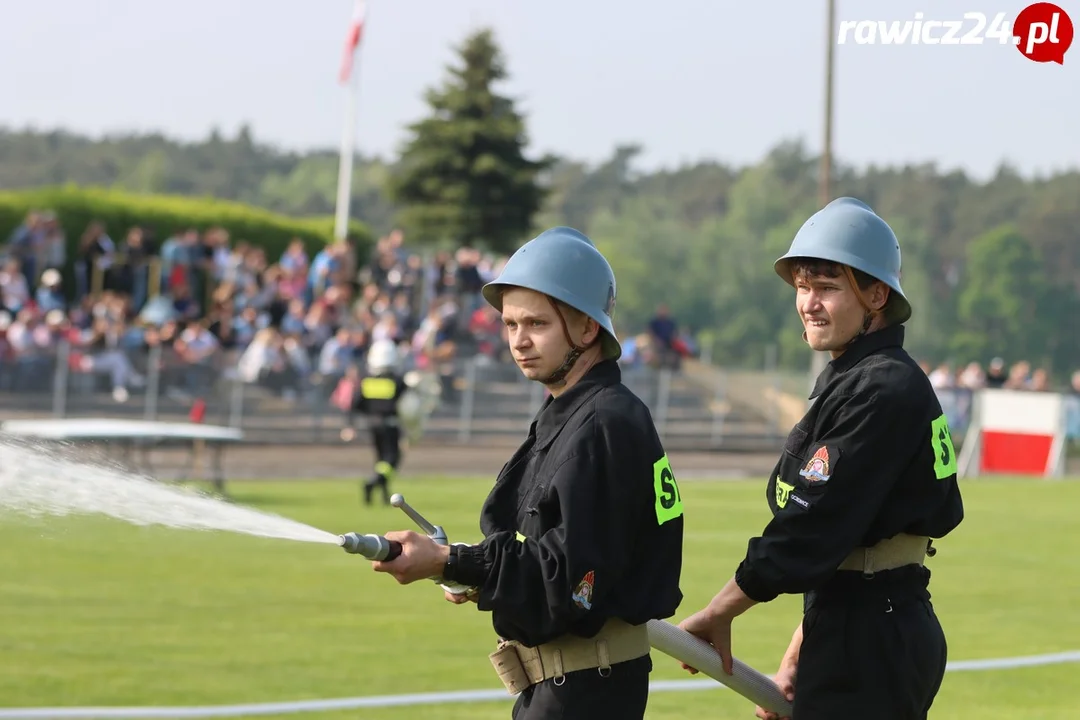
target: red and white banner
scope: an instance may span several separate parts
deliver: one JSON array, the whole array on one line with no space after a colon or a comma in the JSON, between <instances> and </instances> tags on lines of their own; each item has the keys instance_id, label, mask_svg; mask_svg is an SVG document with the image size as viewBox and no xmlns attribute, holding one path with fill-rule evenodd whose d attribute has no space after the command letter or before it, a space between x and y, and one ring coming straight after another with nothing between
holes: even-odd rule
<instances>
[{"instance_id":1,"label":"red and white banner","mask_svg":"<svg viewBox=\"0 0 1080 720\"><path fill-rule=\"evenodd\" d=\"M1063 471L1065 443L1065 405L1063 396L1056 393L1013 390L985 389L976 393L972 422L965 436L963 449L959 458L961 469L978 474L1008 474L1038 476L1056 476Z\"/></svg>"},{"instance_id":2,"label":"red and white banner","mask_svg":"<svg viewBox=\"0 0 1080 720\"><path fill-rule=\"evenodd\" d=\"M355 54L362 38L366 15L366 0L356 0L347 36L341 65L339 73L339 81L343 84L347 83L351 76Z\"/></svg>"}]
</instances>

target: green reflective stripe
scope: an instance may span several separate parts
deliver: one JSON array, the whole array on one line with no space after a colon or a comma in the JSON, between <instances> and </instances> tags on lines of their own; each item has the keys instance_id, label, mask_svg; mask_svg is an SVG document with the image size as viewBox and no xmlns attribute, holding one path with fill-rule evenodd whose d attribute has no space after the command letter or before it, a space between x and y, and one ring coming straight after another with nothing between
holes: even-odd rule
<instances>
[{"instance_id":1,"label":"green reflective stripe","mask_svg":"<svg viewBox=\"0 0 1080 720\"><path fill-rule=\"evenodd\" d=\"M669 457L665 454L653 465L654 477L655 509L658 524L661 525L684 514L681 498L681 494L670 466Z\"/></svg>"},{"instance_id":2,"label":"green reflective stripe","mask_svg":"<svg viewBox=\"0 0 1080 720\"><path fill-rule=\"evenodd\" d=\"M393 479L395 472L394 468L390 463L383 461L376 462L374 467L375 471L388 479Z\"/></svg>"},{"instance_id":3,"label":"green reflective stripe","mask_svg":"<svg viewBox=\"0 0 1080 720\"><path fill-rule=\"evenodd\" d=\"M519 532L515 532L515 540L519 542L523 542L527 539L526 536Z\"/></svg>"},{"instance_id":4,"label":"green reflective stripe","mask_svg":"<svg viewBox=\"0 0 1080 720\"><path fill-rule=\"evenodd\" d=\"M795 489L794 485L784 482L779 475L777 476L775 489L776 503L778 508L781 509L785 508L791 493Z\"/></svg>"},{"instance_id":5,"label":"green reflective stripe","mask_svg":"<svg viewBox=\"0 0 1080 720\"><path fill-rule=\"evenodd\" d=\"M957 473L958 469L957 459L946 416L943 414L931 422L931 443L934 453L934 470L937 479L941 480Z\"/></svg>"},{"instance_id":6,"label":"green reflective stripe","mask_svg":"<svg viewBox=\"0 0 1080 720\"><path fill-rule=\"evenodd\" d=\"M361 392L364 397L373 400L385 400L392 399L396 393L397 384L394 379L386 378L364 378L361 382Z\"/></svg>"}]
</instances>

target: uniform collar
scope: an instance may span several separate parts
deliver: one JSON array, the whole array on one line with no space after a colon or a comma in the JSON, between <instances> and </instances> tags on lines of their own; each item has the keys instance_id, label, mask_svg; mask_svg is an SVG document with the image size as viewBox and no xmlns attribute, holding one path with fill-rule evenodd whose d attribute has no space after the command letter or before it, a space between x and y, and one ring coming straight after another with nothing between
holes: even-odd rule
<instances>
[{"instance_id":1,"label":"uniform collar","mask_svg":"<svg viewBox=\"0 0 1080 720\"><path fill-rule=\"evenodd\" d=\"M596 364L569 389L559 397L549 396L540 409L533 424L536 440L536 446L540 448L550 444L573 414L584 405L587 400L604 388L619 383L621 379L621 370L616 360L605 360Z\"/></svg>"},{"instance_id":2,"label":"uniform collar","mask_svg":"<svg viewBox=\"0 0 1080 720\"><path fill-rule=\"evenodd\" d=\"M903 325L888 326L880 330L862 335L856 339L840 357L830 362L818 377L809 399L813 399L822 393L825 387L836 377L844 373L866 357L885 348L903 346L905 329Z\"/></svg>"}]
</instances>

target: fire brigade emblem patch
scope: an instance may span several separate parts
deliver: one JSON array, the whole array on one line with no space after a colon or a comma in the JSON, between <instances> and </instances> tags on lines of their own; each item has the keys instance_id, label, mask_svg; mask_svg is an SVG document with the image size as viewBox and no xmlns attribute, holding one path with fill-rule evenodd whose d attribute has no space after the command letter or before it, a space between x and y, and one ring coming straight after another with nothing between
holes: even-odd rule
<instances>
[{"instance_id":1,"label":"fire brigade emblem patch","mask_svg":"<svg viewBox=\"0 0 1080 720\"><path fill-rule=\"evenodd\" d=\"M820 446L804 467L799 473L803 477L812 484L817 483L824 483L828 481L831 475L830 466L830 455L827 446Z\"/></svg>"},{"instance_id":2,"label":"fire brigade emblem patch","mask_svg":"<svg viewBox=\"0 0 1080 720\"><path fill-rule=\"evenodd\" d=\"M577 585L572 595L572 599L577 606L587 610L591 609L592 603L594 583L594 572L590 570Z\"/></svg>"}]
</instances>

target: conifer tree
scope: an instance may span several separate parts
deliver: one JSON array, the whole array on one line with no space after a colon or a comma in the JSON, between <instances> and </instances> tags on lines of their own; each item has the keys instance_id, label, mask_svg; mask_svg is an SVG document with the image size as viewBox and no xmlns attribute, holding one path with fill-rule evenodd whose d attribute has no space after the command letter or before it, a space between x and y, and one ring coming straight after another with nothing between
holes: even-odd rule
<instances>
[{"instance_id":1,"label":"conifer tree","mask_svg":"<svg viewBox=\"0 0 1080 720\"><path fill-rule=\"evenodd\" d=\"M547 195L540 183L541 174L554 162L550 157L532 161L523 154L527 141L524 118L515 110L513 100L494 91L493 86L507 77L503 58L490 30L482 30L468 37L457 50L460 65L448 67L448 77L441 88L428 90L425 98L431 110L428 116L412 125L396 172L390 182L391 195L402 210L400 218L414 241L464 244L508 253L525 241L533 230L532 221Z\"/></svg>"}]
</instances>

